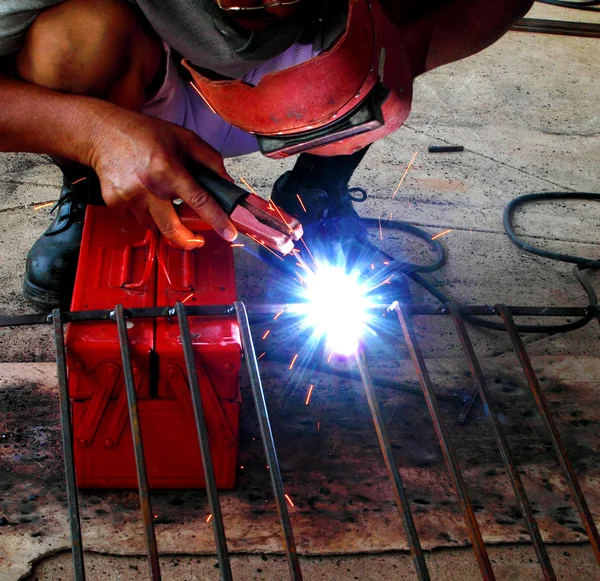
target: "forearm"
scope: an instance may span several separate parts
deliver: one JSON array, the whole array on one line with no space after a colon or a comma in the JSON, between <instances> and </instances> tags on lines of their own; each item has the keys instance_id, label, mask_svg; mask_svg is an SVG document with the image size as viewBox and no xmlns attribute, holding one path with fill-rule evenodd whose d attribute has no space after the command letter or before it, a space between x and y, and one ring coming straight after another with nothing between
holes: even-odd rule
<instances>
[{"instance_id":1,"label":"forearm","mask_svg":"<svg viewBox=\"0 0 600 581\"><path fill-rule=\"evenodd\" d=\"M64 94L5 76L0 76L0 151L6 152L15 151L47 154L68 159L89 165L93 148L93 141L103 121L118 112L120 108L109 103L88 97Z\"/></svg>"}]
</instances>

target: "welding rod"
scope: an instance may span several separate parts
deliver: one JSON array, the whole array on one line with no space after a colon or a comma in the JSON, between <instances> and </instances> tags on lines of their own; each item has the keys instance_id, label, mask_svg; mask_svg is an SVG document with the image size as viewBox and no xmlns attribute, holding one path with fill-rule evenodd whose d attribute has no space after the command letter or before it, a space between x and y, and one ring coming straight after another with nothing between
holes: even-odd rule
<instances>
[{"instance_id":1,"label":"welding rod","mask_svg":"<svg viewBox=\"0 0 600 581\"><path fill-rule=\"evenodd\" d=\"M145 532L151 581L161 581L160 567L149 492L147 473L144 455L141 429L137 398L127 331L125 311L122 305L116 305L114 311L114 317L116 321L121 352L127 398L137 474L141 509Z\"/></svg>"},{"instance_id":2,"label":"welding rod","mask_svg":"<svg viewBox=\"0 0 600 581\"><path fill-rule=\"evenodd\" d=\"M452 304L448 305L468 364L479 391L480 396L489 417L496 442L509 476L515 495L518 500L539 562L545 579L549 581L555 581L556 577L542 538L528 497L500 422L495 411L492 398L487 386L478 360L464 321L457 306Z\"/></svg>"},{"instance_id":3,"label":"welding rod","mask_svg":"<svg viewBox=\"0 0 600 581\"><path fill-rule=\"evenodd\" d=\"M420 581L429 581L430 578L411 511L409 502L395 458L375 391L373 381L363 347L359 346L355 356L367 397L377 435L388 472L392 481L398 508L400 512L417 575Z\"/></svg>"},{"instance_id":4,"label":"welding rod","mask_svg":"<svg viewBox=\"0 0 600 581\"><path fill-rule=\"evenodd\" d=\"M395 307L413 363L417 372L438 440L447 465L448 471L461 504L464 518L482 576L487 581L493 581L495 577L479 527L451 440L442 416L429 374L409 315L406 311L404 306L396 305Z\"/></svg>"},{"instance_id":5,"label":"welding rod","mask_svg":"<svg viewBox=\"0 0 600 581\"><path fill-rule=\"evenodd\" d=\"M505 325L537 405L540 414L550 434L552 443L573 497L596 558L600 564L600 537L588 505L572 465L567 455L563 440L551 414L549 407L528 354L522 341L511 313L506 305L496 305L496 310L500 315Z\"/></svg>"},{"instance_id":6,"label":"welding rod","mask_svg":"<svg viewBox=\"0 0 600 581\"><path fill-rule=\"evenodd\" d=\"M59 388L59 399L62 433L62 439L64 459L67 493L68 511L71 537L73 566L75 581L85 581L85 573L79 509L73 450L73 440L72 436L65 351L63 325L60 309L54 309L52 315L57 361L57 372Z\"/></svg>"},{"instance_id":7,"label":"welding rod","mask_svg":"<svg viewBox=\"0 0 600 581\"><path fill-rule=\"evenodd\" d=\"M302 581L302 575L285 497L282 478L271 427L257 360L245 305L241 302L234 303L240 328L243 352L247 367L254 400L262 439L269 468L269 472L283 533L284 544L291 578L294 581Z\"/></svg>"},{"instance_id":8,"label":"welding rod","mask_svg":"<svg viewBox=\"0 0 600 581\"><path fill-rule=\"evenodd\" d=\"M181 339L193 405L199 442L200 446L203 466L210 509L213 516L212 521L221 578L222 581L232 581L232 574L219 498L210 448L209 437L195 362L194 354L188 319L185 306L179 300L175 306L181 333Z\"/></svg>"}]
</instances>

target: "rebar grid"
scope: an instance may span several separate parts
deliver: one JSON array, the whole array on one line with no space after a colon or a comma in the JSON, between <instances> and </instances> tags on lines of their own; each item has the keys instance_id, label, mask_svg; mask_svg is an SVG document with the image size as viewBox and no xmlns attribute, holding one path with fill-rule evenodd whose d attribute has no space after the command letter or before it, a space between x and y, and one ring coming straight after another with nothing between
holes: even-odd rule
<instances>
[{"instance_id":1,"label":"rebar grid","mask_svg":"<svg viewBox=\"0 0 600 581\"><path fill-rule=\"evenodd\" d=\"M161 580L161 574L143 451L143 441L137 406L137 398L129 347L126 319L166 317L177 317L205 475L221 581L233 580L211 455L188 321L189 316L230 316L236 313L241 333L242 345L282 532L291 581L302 581L302 575L284 492L284 488L245 304L238 302L232 305L188 307L179 302L175 307L158 307L125 310L120 304L111 310L61 313L57 308L51 315L28 315L0 317L0 327L43 324L53 324L57 360L60 412L74 575L75 581L85 581L85 573L77 488L75 473L63 326L67 322L113 320L117 326L122 358L150 574L152 581ZM490 421L493 433L530 535L544 578L551 581L556 577L524 487L512 455L465 324L465 318L472 314L501 316L552 442L595 556L600 565L600 538L590 510L564 446L559 429L553 419L515 322L513 316L552 317L581 317L590 315L589 308L565 308L445 305L438 307L419 305L394 305L453 484L455 488L483 579L492 581L495 577L451 440L440 411L429 374L411 321L415 315L440 315L451 316L477 389L468 403L467 413L476 396L480 397ZM391 480L418 580L429 580L429 574L404 486L382 415L363 346L355 354L383 457Z\"/></svg>"}]
</instances>

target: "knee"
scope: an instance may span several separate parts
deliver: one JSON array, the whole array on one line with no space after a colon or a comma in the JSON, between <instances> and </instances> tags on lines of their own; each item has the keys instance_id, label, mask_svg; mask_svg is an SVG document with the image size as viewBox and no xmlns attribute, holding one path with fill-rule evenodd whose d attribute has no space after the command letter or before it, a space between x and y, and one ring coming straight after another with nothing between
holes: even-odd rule
<instances>
[{"instance_id":1,"label":"knee","mask_svg":"<svg viewBox=\"0 0 600 581\"><path fill-rule=\"evenodd\" d=\"M28 30L23 47L16 56L16 72L23 79L45 87L64 92L105 98L126 75L137 75L141 84L150 82L160 62L160 43L139 12L125 0L67 0L67 1L42 11Z\"/></svg>"}]
</instances>

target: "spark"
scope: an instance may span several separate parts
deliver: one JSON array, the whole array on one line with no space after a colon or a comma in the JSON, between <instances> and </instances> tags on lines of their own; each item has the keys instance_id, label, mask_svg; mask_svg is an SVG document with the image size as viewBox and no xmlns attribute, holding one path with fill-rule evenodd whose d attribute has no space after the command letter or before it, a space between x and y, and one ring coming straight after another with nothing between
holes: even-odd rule
<instances>
[{"instance_id":1,"label":"spark","mask_svg":"<svg viewBox=\"0 0 600 581\"><path fill-rule=\"evenodd\" d=\"M295 506L293 502L288 494L284 494L284 495L286 499L292 508L293 507Z\"/></svg>"},{"instance_id":2,"label":"spark","mask_svg":"<svg viewBox=\"0 0 600 581\"><path fill-rule=\"evenodd\" d=\"M257 359L257 361L264 357L266 354L266 352L263 352Z\"/></svg>"},{"instance_id":3,"label":"spark","mask_svg":"<svg viewBox=\"0 0 600 581\"><path fill-rule=\"evenodd\" d=\"M264 243L257 238L251 234L247 235L270 252L275 256L281 260L284 261L284 259L275 252Z\"/></svg>"},{"instance_id":4,"label":"spark","mask_svg":"<svg viewBox=\"0 0 600 581\"><path fill-rule=\"evenodd\" d=\"M453 231L451 230L453 229L447 229L431 237L431 239L432 241L437 239Z\"/></svg>"},{"instance_id":5,"label":"spark","mask_svg":"<svg viewBox=\"0 0 600 581\"><path fill-rule=\"evenodd\" d=\"M254 194L258 195L256 191L252 187L244 178L245 177L240 176L240 181Z\"/></svg>"},{"instance_id":6,"label":"spark","mask_svg":"<svg viewBox=\"0 0 600 581\"><path fill-rule=\"evenodd\" d=\"M192 81L190 81L190 85L195 89L198 94L206 104L209 108L213 114L217 114L215 110L214 109L201 92Z\"/></svg>"},{"instance_id":7,"label":"spark","mask_svg":"<svg viewBox=\"0 0 600 581\"><path fill-rule=\"evenodd\" d=\"M374 270L375 268L375 266L372 262L371 266L371 270Z\"/></svg>"},{"instance_id":8,"label":"spark","mask_svg":"<svg viewBox=\"0 0 600 581\"><path fill-rule=\"evenodd\" d=\"M315 385L311 384L306 398L305 405L308 405L310 401L314 387L314 386Z\"/></svg>"},{"instance_id":9,"label":"spark","mask_svg":"<svg viewBox=\"0 0 600 581\"><path fill-rule=\"evenodd\" d=\"M53 201L46 201L48 202L44 202L36 204L33 206L33 210L37 211L53 205L54 205L55 202Z\"/></svg>"},{"instance_id":10,"label":"spark","mask_svg":"<svg viewBox=\"0 0 600 581\"><path fill-rule=\"evenodd\" d=\"M383 232L382 227L381 218L378 218L379 224L379 228L380 240L383 240Z\"/></svg>"},{"instance_id":11,"label":"spark","mask_svg":"<svg viewBox=\"0 0 600 581\"><path fill-rule=\"evenodd\" d=\"M88 178L84 177L82 177L72 182L72 185L74 185L83 181Z\"/></svg>"},{"instance_id":12,"label":"spark","mask_svg":"<svg viewBox=\"0 0 600 581\"><path fill-rule=\"evenodd\" d=\"M321 423L319 420L317 423L317 427L318 431L320 431Z\"/></svg>"},{"instance_id":13,"label":"spark","mask_svg":"<svg viewBox=\"0 0 600 581\"><path fill-rule=\"evenodd\" d=\"M299 194L296 194L296 196L298 200L299 201L301 206L305 213L307 212L306 208Z\"/></svg>"},{"instance_id":14,"label":"spark","mask_svg":"<svg viewBox=\"0 0 600 581\"><path fill-rule=\"evenodd\" d=\"M414 154L405 171L392 196L392 200L395 198L403 182L411 168L418 154L418 151L414 153Z\"/></svg>"},{"instance_id":15,"label":"spark","mask_svg":"<svg viewBox=\"0 0 600 581\"><path fill-rule=\"evenodd\" d=\"M277 313L274 317L274 320L277 320L281 314L283 314L285 311L285 309L283 309Z\"/></svg>"},{"instance_id":16,"label":"spark","mask_svg":"<svg viewBox=\"0 0 600 581\"><path fill-rule=\"evenodd\" d=\"M275 210L279 215L281 219L284 223L288 229L290 234L293 234L293 230L286 220L285 219L279 207L275 204L273 204L271 198L269 198L269 204L272 204Z\"/></svg>"},{"instance_id":17,"label":"spark","mask_svg":"<svg viewBox=\"0 0 600 581\"><path fill-rule=\"evenodd\" d=\"M184 304L189 300L189 299L193 297L193 293L190 293L188 296L181 301L183 305Z\"/></svg>"},{"instance_id":18,"label":"spark","mask_svg":"<svg viewBox=\"0 0 600 581\"><path fill-rule=\"evenodd\" d=\"M188 242L197 243L203 245L204 245L205 241L204 238L200 237L198 238L192 238L188 239Z\"/></svg>"},{"instance_id":19,"label":"spark","mask_svg":"<svg viewBox=\"0 0 600 581\"><path fill-rule=\"evenodd\" d=\"M263 334L262 339L265 340L267 338L271 331L269 330L268 330Z\"/></svg>"},{"instance_id":20,"label":"spark","mask_svg":"<svg viewBox=\"0 0 600 581\"><path fill-rule=\"evenodd\" d=\"M234 243L232 244L231 245L232 248L240 247L244 247L246 245L242 243Z\"/></svg>"},{"instance_id":21,"label":"spark","mask_svg":"<svg viewBox=\"0 0 600 581\"><path fill-rule=\"evenodd\" d=\"M213 517L212 512L211 515L210 513L206 519L206 522L209 523L212 519Z\"/></svg>"},{"instance_id":22,"label":"spark","mask_svg":"<svg viewBox=\"0 0 600 581\"><path fill-rule=\"evenodd\" d=\"M309 255L315 264L316 264L316 261L314 257L310 251L306 243L302 237L300 240L305 247Z\"/></svg>"},{"instance_id":23,"label":"spark","mask_svg":"<svg viewBox=\"0 0 600 581\"><path fill-rule=\"evenodd\" d=\"M296 361L298 357L298 354L295 354L290 364L289 369L290 370L292 370Z\"/></svg>"},{"instance_id":24,"label":"spark","mask_svg":"<svg viewBox=\"0 0 600 581\"><path fill-rule=\"evenodd\" d=\"M385 265L389 265L389 261L384 261L383 264Z\"/></svg>"},{"instance_id":25,"label":"spark","mask_svg":"<svg viewBox=\"0 0 600 581\"><path fill-rule=\"evenodd\" d=\"M394 277L393 273L392 275L380 283L370 289L373 290L374 290L386 284L389 284L390 282Z\"/></svg>"},{"instance_id":26,"label":"spark","mask_svg":"<svg viewBox=\"0 0 600 581\"><path fill-rule=\"evenodd\" d=\"M297 262L296 265L304 269L307 269L307 266L299 262Z\"/></svg>"},{"instance_id":27,"label":"spark","mask_svg":"<svg viewBox=\"0 0 600 581\"><path fill-rule=\"evenodd\" d=\"M328 360L327 358L327 363L330 363L333 356L333 352L332 351L329 355Z\"/></svg>"}]
</instances>

